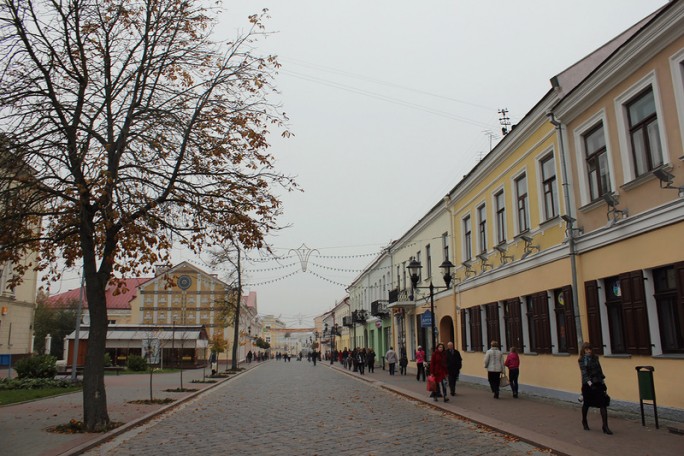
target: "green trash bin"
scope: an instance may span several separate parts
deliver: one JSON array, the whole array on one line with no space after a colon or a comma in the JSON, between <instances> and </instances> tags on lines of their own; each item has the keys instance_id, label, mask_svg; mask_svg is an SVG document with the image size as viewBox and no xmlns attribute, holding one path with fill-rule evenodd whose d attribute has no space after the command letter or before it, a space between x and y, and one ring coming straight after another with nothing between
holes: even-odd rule
<instances>
[{"instance_id":1,"label":"green trash bin","mask_svg":"<svg viewBox=\"0 0 684 456\"><path fill-rule=\"evenodd\" d=\"M651 401L654 409L654 413L656 429L660 428L659 427L656 401L656 397L653 377L654 367L652 366L636 366L635 368L637 372L639 392L641 416L642 420L642 426L645 426L644 401Z\"/></svg>"}]
</instances>

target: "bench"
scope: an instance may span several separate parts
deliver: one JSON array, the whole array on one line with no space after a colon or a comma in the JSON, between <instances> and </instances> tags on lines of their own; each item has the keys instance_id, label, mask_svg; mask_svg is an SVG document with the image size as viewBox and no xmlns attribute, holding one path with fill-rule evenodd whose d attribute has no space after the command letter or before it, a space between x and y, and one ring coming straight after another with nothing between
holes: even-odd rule
<instances>
[{"instance_id":1,"label":"bench","mask_svg":"<svg viewBox=\"0 0 684 456\"><path fill-rule=\"evenodd\" d=\"M125 367L121 366L105 366L104 369L105 372L112 371L116 371L116 375L118 376L120 371L126 370L125 369Z\"/></svg>"},{"instance_id":2,"label":"bench","mask_svg":"<svg viewBox=\"0 0 684 456\"><path fill-rule=\"evenodd\" d=\"M61 370L57 372L56 376L61 376L66 377L71 376L73 371L72 367L67 367L63 370ZM77 376L79 375L83 375L84 367L82 366L77 366L76 371Z\"/></svg>"}]
</instances>

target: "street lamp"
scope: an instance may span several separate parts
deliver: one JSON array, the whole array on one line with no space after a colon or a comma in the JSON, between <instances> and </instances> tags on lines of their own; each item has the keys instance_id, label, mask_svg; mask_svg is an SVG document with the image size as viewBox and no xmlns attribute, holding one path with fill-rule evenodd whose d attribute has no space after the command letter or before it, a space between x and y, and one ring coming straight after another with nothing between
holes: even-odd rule
<instances>
[{"instance_id":1,"label":"street lamp","mask_svg":"<svg viewBox=\"0 0 684 456\"><path fill-rule=\"evenodd\" d=\"M443 278L446 285L445 287L435 287L430 279L429 287L421 287L417 286L419 279L419 273L422 267L421 263L414 259L407 265L412 285L412 289L429 289L430 295L431 327L432 335L431 339L432 343L432 349L435 350L436 346L435 324L434 301L434 289L449 289L452 278L451 274L451 270L454 266L447 258L440 266L443 272Z\"/></svg>"}]
</instances>

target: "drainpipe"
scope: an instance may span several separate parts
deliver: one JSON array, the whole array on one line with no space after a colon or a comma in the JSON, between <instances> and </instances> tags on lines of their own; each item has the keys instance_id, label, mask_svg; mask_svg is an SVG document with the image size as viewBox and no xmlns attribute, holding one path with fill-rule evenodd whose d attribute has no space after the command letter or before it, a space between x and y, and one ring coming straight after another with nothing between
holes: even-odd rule
<instances>
[{"instance_id":1,"label":"drainpipe","mask_svg":"<svg viewBox=\"0 0 684 456\"><path fill-rule=\"evenodd\" d=\"M571 267L572 291L573 310L574 310L578 351L583 343L583 336L578 299L577 270L576 261L575 229L574 226L575 218L572 217L571 210L568 175L563 137L563 127L562 122L556 119L553 112L548 113L549 120L554 126L558 132L561 161L561 166L563 178L564 196L567 216L564 219L567 225L567 229L569 252Z\"/></svg>"},{"instance_id":2,"label":"drainpipe","mask_svg":"<svg viewBox=\"0 0 684 456\"><path fill-rule=\"evenodd\" d=\"M454 339L458 339L453 341L455 347L458 347L458 340L462 340L462 338L456 336L460 330L461 326L459 323L459 313L460 279L458 284L454 284L451 288L452 301L453 305L454 317L453 321L454 323ZM451 237L451 241L447 240L451 249L449 250L455 253L454 238L454 215L452 211L450 203L451 201L451 196L449 192L444 196L443 201L444 205L449 217L449 226L450 231L447 237ZM449 258L444 259L449 261Z\"/></svg>"}]
</instances>

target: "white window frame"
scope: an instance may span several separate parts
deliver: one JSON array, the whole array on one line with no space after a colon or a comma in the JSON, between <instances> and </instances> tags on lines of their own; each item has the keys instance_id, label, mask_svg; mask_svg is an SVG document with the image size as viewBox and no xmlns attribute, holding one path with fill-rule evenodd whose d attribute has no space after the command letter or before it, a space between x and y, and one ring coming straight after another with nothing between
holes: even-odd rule
<instances>
[{"instance_id":1,"label":"white window frame","mask_svg":"<svg viewBox=\"0 0 684 456\"><path fill-rule=\"evenodd\" d=\"M500 186L492 192L491 201L492 199L492 209L494 220L493 228L494 228L493 232L494 236L492 240L492 245L500 245L499 234L499 230L503 231L503 238L504 236L503 244L506 244L508 235L506 223L508 208L506 202L506 192L504 187ZM503 226L499 226L498 210L499 210L497 203L497 196L500 192L502 195L504 214Z\"/></svg>"},{"instance_id":2,"label":"white window frame","mask_svg":"<svg viewBox=\"0 0 684 456\"><path fill-rule=\"evenodd\" d=\"M468 213L461 218L462 235L462 239L461 260L463 262L468 261L472 261L473 257L473 250L472 246L473 238L473 219L470 213ZM466 234L465 225L466 218L469 220L470 228L470 245L468 245ZM470 257L467 257L467 253L470 253Z\"/></svg>"},{"instance_id":3,"label":"white window frame","mask_svg":"<svg viewBox=\"0 0 684 456\"><path fill-rule=\"evenodd\" d=\"M558 157L556 156L554 147L550 146L541 153L537 155L536 160L537 174L538 178L536 179L539 216L539 220L543 223L557 218L561 215L559 181L560 174ZM554 203L556 209L556 213L553 217L546 219L546 204L543 181L544 177L542 166L543 166L543 160L549 157L550 155L554 161L555 182ZM528 197L529 195L529 180L528 182Z\"/></svg>"},{"instance_id":4,"label":"white window frame","mask_svg":"<svg viewBox=\"0 0 684 456\"><path fill-rule=\"evenodd\" d=\"M610 177L610 190L614 191L617 187L615 180L615 168L613 158L612 148L606 114L605 110L601 110L595 114L575 129L573 132L576 154L575 152L576 165L578 170L578 176L581 206L591 203L590 186L587 175L586 156L586 150L584 136L598 124L602 123L604 132Z\"/></svg>"},{"instance_id":5,"label":"white window frame","mask_svg":"<svg viewBox=\"0 0 684 456\"><path fill-rule=\"evenodd\" d=\"M530 193L530 174L527 168L524 168L512 177L511 184L512 191L511 194L512 207L514 211L514 222L516 235L519 235L525 232L532 230L531 222ZM520 226L518 211L518 195L517 182L524 174L526 181L527 202L526 215L527 228L523 230Z\"/></svg>"},{"instance_id":6,"label":"white window frame","mask_svg":"<svg viewBox=\"0 0 684 456\"><path fill-rule=\"evenodd\" d=\"M673 87L675 96L675 102L677 107L679 127L682 144L684 144L684 48L681 49L670 57L670 65L673 83Z\"/></svg>"},{"instance_id":7,"label":"white window frame","mask_svg":"<svg viewBox=\"0 0 684 456\"><path fill-rule=\"evenodd\" d=\"M620 158L622 165L624 181L621 185L631 182L637 179L633 161L633 153L630 139L629 126L629 121L627 113L627 103L640 93L650 86L653 93L657 119L658 119L658 132L660 136L662 160L663 164L669 164L667 137L665 130L665 121L666 117L663 111L660 92L656 77L655 69L614 99L614 103L618 133Z\"/></svg>"},{"instance_id":8,"label":"white window frame","mask_svg":"<svg viewBox=\"0 0 684 456\"><path fill-rule=\"evenodd\" d=\"M490 243L488 241L488 233L489 229L488 222L488 216L487 205L485 201L482 201L476 205L477 227L476 236L476 255L488 253L487 252L490 247ZM480 227L483 220L481 218L481 209L484 213L485 231L484 238L485 236L485 245L483 250L482 248L482 240L480 234Z\"/></svg>"}]
</instances>

